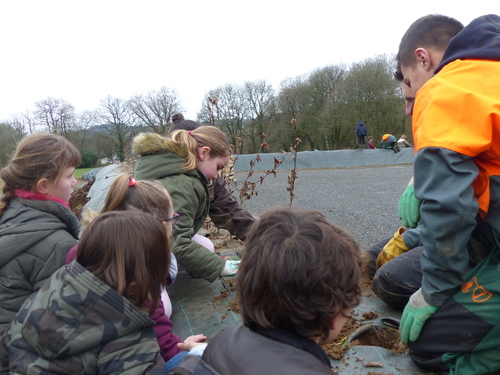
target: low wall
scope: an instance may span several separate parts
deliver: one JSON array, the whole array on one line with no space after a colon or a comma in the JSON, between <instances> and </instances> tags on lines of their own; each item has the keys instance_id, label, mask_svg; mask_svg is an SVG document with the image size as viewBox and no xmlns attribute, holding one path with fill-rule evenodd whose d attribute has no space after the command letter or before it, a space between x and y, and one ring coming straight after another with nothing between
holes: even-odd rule
<instances>
[{"instance_id":1,"label":"low wall","mask_svg":"<svg viewBox=\"0 0 500 375\"><path fill-rule=\"evenodd\" d=\"M340 168L382 165L411 164L414 162L414 148L402 148L401 152L397 153L389 149L342 150L326 151L308 151L298 152L297 159L297 169L332 168ZM274 159L282 160L284 154L276 153L266 153L259 156L263 160L255 163L254 170L270 170L274 168ZM245 155L239 155L235 163L235 171L249 171L251 160L255 161L256 154L249 154ZM293 169L293 158L288 154L279 169Z\"/></svg>"}]
</instances>

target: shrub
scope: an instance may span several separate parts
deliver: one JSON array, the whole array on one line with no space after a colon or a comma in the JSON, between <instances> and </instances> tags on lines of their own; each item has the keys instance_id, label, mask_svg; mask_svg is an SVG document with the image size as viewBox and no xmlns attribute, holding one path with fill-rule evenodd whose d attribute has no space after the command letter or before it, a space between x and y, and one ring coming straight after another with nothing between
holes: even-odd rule
<instances>
[{"instance_id":1,"label":"shrub","mask_svg":"<svg viewBox=\"0 0 500 375\"><path fill-rule=\"evenodd\" d=\"M99 156L97 152L90 150L83 150L85 151L81 151L81 155L82 161L81 165L78 167L83 168L89 168L94 167L99 159Z\"/></svg>"}]
</instances>

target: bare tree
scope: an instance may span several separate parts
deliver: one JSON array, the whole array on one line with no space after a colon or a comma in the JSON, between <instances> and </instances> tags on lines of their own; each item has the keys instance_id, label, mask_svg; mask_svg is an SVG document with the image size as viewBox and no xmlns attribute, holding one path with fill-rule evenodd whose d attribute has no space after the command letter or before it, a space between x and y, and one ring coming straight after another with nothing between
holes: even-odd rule
<instances>
[{"instance_id":1,"label":"bare tree","mask_svg":"<svg viewBox=\"0 0 500 375\"><path fill-rule=\"evenodd\" d=\"M69 135L69 140L80 150L85 150L89 148L89 131L90 127L100 124L99 116L96 110L85 110L78 114L77 114L72 132Z\"/></svg>"},{"instance_id":2,"label":"bare tree","mask_svg":"<svg viewBox=\"0 0 500 375\"><path fill-rule=\"evenodd\" d=\"M75 118L75 109L70 103L63 99L49 97L49 98L39 101L35 103L35 115L42 126L45 126L47 131L67 137L73 126Z\"/></svg>"},{"instance_id":3,"label":"bare tree","mask_svg":"<svg viewBox=\"0 0 500 375\"><path fill-rule=\"evenodd\" d=\"M244 124L245 135L248 137L250 145L249 152L254 153L258 152L262 143L262 138L268 131L269 125L275 113L275 95L271 84L266 83L266 81L262 80L257 82L245 82L243 91L248 109L249 122Z\"/></svg>"},{"instance_id":4,"label":"bare tree","mask_svg":"<svg viewBox=\"0 0 500 375\"><path fill-rule=\"evenodd\" d=\"M240 143L236 140L243 138L243 121L248 115L249 108L245 99L245 95L242 87L230 84L226 84L208 93L207 98L215 99L215 109L212 109L215 116L215 125L225 132L234 146ZM198 115L198 119L204 123L211 123L210 118L210 111L205 106Z\"/></svg>"},{"instance_id":5,"label":"bare tree","mask_svg":"<svg viewBox=\"0 0 500 375\"><path fill-rule=\"evenodd\" d=\"M143 124L153 129L153 131L162 134L167 133L171 125L171 116L176 113L183 111L180 100L175 91L164 86L157 90L150 91L145 95L134 95L128 102L130 109L137 118L138 122Z\"/></svg>"},{"instance_id":6,"label":"bare tree","mask_svg":"<svg viewBox=\"0 0 500 375\"><path fill-rule=\"evenodd\" d=\"M27 111L26 113L17 114L11 116L11 125L20 133L27 133L31 134L37 131L36 129L40 124L37 118L31 112Z\"/></svg>"},{"instance_id":7,"label":"bare tree","mask_svg":"<svg viewBox=\"0 0 500 375\"><path fill-rule=\"evenodd\" d=\"M128 143L133 136L132 127L134 124L133 119L134 121L133 115L126 102L122 99L109 96L106 97L99 102L98 117L102 125L105 129L107 133L105 136L111 141L114 151L120 160L121 161L125 161L126 151L126 147Z\"/></svg>"}]
</instances>

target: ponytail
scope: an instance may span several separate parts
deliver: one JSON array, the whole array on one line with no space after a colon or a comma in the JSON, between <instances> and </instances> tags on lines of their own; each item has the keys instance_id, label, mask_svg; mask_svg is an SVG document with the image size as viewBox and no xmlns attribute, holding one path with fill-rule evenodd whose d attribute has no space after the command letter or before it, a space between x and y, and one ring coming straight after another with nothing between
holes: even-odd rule
<instances>
[{"instance_id":1,"label":"ponytail","mask_svg":"<svg viewBox=\"0 0 500 375\"><path fill-rule=\"evenodd\" d=\"M159 182L146 180L135 180L126 173L122 173L116 176L108 191L103 208L101 212L116 211L123 211L136 210L151 214L161 220L168 218L173 211L172 202L170 196L164 187Z\"/></svg>"},{"instance_id":2,"label":"ponytail","mask_svg":"<svg viewBox=\"0 0 500 375\"><path fill-rule=\"evenodd\" d=\"M219 129L213 126L202 126L192 130L177 130L172 133L171 138L175 143L185 145L188 150L187 162L183 166L185 170L192 170L196 169L199 161L198 150L199 147L209 147L210 149L209 156L212 158L220 156L231 156L231 148L224 133Z\"/></svg>"}]
</instances>

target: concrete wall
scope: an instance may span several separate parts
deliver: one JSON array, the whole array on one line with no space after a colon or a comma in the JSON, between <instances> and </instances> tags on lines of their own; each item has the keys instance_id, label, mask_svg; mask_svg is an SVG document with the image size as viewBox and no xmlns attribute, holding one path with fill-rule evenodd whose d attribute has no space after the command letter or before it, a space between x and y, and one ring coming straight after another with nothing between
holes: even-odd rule
<instances>
[{"instance_id":1,"label":"concrete wall","mask_svg":"<svg viewBox=\"0 0 500 375\"><path fill-rule=\"evenodd\" d=\"M358 167L380 165L410 164L414 162L414 148L402 148L400 153L396 153L389 149L342 150L328 151L307 151L299 152L297 156L297 169L330 168L337 168ZM261 161L255 163L254 170L269 170L274 168L274 160L275 156L279 160L283 159L283 154L275 153L260 154ZM250 154L246 155L239 155L238 159L235 163L235 171L246 171L250 170L250 161L255 160L256 154ZM283 163L278 169L293 169L293 158L288 154Z\"/></svg>"}]
</instances>

